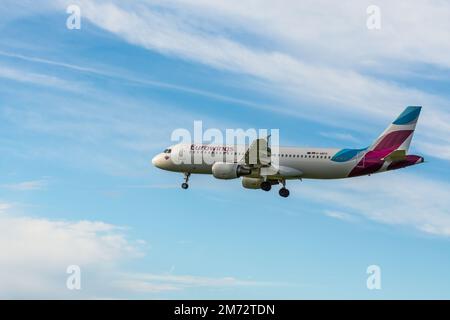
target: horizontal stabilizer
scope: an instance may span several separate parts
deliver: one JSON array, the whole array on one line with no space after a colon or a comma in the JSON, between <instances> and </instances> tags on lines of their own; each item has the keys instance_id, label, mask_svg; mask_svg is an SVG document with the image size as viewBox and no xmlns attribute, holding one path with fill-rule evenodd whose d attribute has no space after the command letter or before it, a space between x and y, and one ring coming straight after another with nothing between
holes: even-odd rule
<instances>
[{"instance_id":1,"label":"horizontal stabilizer","mask_svg":"<svg viewBox=\"0 0 450 320\"><path fill-rule=\"evenodd\" d=\"M392 162L405 160L406 158L406 150L395 150L380 160L386 161L390 161Z\"/></svg>"}]
</instances>

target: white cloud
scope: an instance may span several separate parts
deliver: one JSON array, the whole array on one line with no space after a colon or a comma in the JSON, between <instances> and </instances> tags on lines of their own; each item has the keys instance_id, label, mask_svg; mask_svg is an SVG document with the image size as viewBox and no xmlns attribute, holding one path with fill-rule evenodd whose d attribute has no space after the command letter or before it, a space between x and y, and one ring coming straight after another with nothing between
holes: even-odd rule
<instances>
[{"instance_id":1,"label":"white cloud","mask_svg":"<svg viewBox=\"0 0 450 320\"><path fill-rule=\"evenodd\" d=\"M29 217L4 216L0 216L2 240L0 242L3 254L0 258L1 264L20 265L39 262L52 264L69 263L82 265L99 264L114 262L119 258L138 255L139 251L127 240L121 228L101 222L93 221L79 221L75 222L59 221Z\"/></svg>"},{"instance_id":2,"label":"white cloud","mask_svg":"<svg viewBox=\"0 0 450 320\"><path fill-rule=\"evenodd\" d=\"M390 75L397 70L401 73L409 70L411 65L423 63L444 67L450 67L450 60L442 48L442 44L448 45L446 30L450 27L450 6L436 1L425 4L419 1L408 2L408 10L405 14L405 4L382 1L383 26L379 33L370 32L366 27L366 9L369 4L353 1L340 4L323 1L310 1L306 2L288 1L282 7L269 1L259 2L248 0L237 3L233 1L217 1L213 4L207 1L151 1L134 3L95 1L79 1L83 9L83 16L93 24L123 38L129 42L163 54L197 62L222 70L247 75L263 81L258 83L264 91L268 88L288 101L295 100L292 108L272 108L272 110L310 118L343 127L347 127L349 122L366 130L368 124L391 121L406 105L425 105L421 125L421 131L416 140L429 144L450 148L448 99L414 88L373 76L376 73ZM320 114L312 105L321 105ZM441 137L439 143L435 143L435 137ZM241 37L242 33L253 37ZM255 39L254 43L243 39Z\"/></svg>"},{"instance_id":3,"label":"white cloud","mask_svg":"<svg viewBox=\"0 0 450 320\"><path fill-rule=\"evenodd\" d=\"M377 31L369 31L366 27L367 14L365 9L374 2L356 0L337 3L329 0L284 1L283 6L270 0L220 0L213 3L207 0L166 0L162 1L147 1L147 3L157 3L161 6L171 8L181 15L202 20L202 25L198 21L190 22L199 28L230 33L241 30L276 41L276 44L297 53L304 52L306 57L314 57L337 65L372 62L378 61L379 59L430 63L450 68L450 60L442 46L450 49L447 32L450 27L450 6L444 1L377 1L376 5L381 8L382 28Z\"/></svg>"},{"instance_id":4,"label":"white cloud","mask_svg":"<svg viewBox=\"0 0 450 320\"><path fill-rule=\"evenodd\" d=\"M346 212L346 215L361 216L382 223L409 227L425 233L446 237L450 237L450 184L432 180L412 175L404 171L401 171L336 181L326 183L306 181L297 187L293 194L315 201L326 207L331 207L325 211L331 213L334 217L343 216L339 213Z\"/></svg>"},{"instance_id":5,"label":"white cloud","mask_svg":"<svg viewBox=\"0 0 450 320\"><path fill-rule=\"evenodd\" d=\"M108 272L122 261L142 255L142 245L128 240L123 228L97 221L62 221L14 215L9 213L14 206L3 203L0 206L0 297L5 298L56 297L70 297L71 291L66 289L65 284L67 275L66 268L70 265L79 265L83 271L97 273ZM86 292L87 296L94 294L98 290L102 292L101 287Z\"/></svg>"},{"instance_id":6,"label":"white cloud","mask_svg":"<svg viewBox=\"0 0 450 320\"><path fill-rule=\"evenodd\" d=\"M447 107L450 100L416 88L406 86L401 82L387 81L373 74L406 76L413 72L420 77L421 73L412 70L419 64L424 63L446 68L450 66L450 60L441 46L449 46L446 30L450 27L450 6L438 1L424 3L420 1L407 2L408 14L404 13L406 3L382 1L378 4L382 9L382 30L369 32L366 27L366 9L370 2L351 1L343 3L324 1L287 1L282 7L270 1L215 1L213 5L208 1L152 1L128 2L95 0L97 1L74 1L81 5L83 18L98 26L123 38L129 42L163 54L193 61L226 71L248 75L255 78L261 90L279 95L290 107L259 106L264 109L312 119L340 127L347 127L350 122L355 130L373 130L374 126L390 121L407 105L425 105L419 132L416 137L421 152L436 156L430 150L439 148L441 158L450 159L445 150L450 148L450 115ZM256 108L258 104L192 88L123 76L128 81L206 96ZM100 75L118 77L109 72L51 60L1 52L4 55ZM26 81L41 82L40 75L20 74L6 70L3 76ZM45 8L54 10L57 5L61 13L71 1L62 0ZM50 77L48 84L68 86ZM318 103L321 109L319 114L315 107ZM429 77L429 73L423 72L423 77Z\"/></svg>"},{"instance_id":7,"label":"white cloud","mask_svg":"<svg viewBox=\"0 0 450 320\"><path fill-rule=\"evenodd\" d=\"M177 290L183 290L198 286L217 288L237 286L273 285L270 283L242 280L231 277L208 277L185 275L147 273L132 273L125 271L123 265L127 262L143 257L146 246L145 240L129 240L126 228L99 221L66 221L17 215L12 212L15 206L6 202L0 202L0 298L75 298L101 298L128 297L132 294L146 294ZM66 288L67 275L66 270L69 265L78 265L81 269L81 291L71 291Z\"/></svg>"}]
</instances>

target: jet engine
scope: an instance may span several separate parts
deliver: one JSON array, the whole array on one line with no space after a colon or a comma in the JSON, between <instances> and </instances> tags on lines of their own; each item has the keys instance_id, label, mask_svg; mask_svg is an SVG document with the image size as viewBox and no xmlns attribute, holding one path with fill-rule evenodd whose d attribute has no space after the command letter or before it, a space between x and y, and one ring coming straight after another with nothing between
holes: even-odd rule
<instances>
[{"instance_id":1,"label":"jet engine","mask_svg":"<svg viewBox=\"0 0 450 320\"><path fill-rule=\"evenodd\" d=\"M261 184L263 181L263 179L261 178L255 178L247 177L243 177L242 180L242 185L244 188L251 189L259 189L261 188Z\"/></svg>"},{"instance_id":2,"label":"jet engine","mask_svg":"<svg viewBox=\"0 0 450 320\"><path fill-rule=\"evenodd\" d=\"M218 179L234 179L243 176L251 174L251 169L246 168L241 165L233 163L216 162L212 167L212 172L214 177Z\"/></svg>"}]
</instances>

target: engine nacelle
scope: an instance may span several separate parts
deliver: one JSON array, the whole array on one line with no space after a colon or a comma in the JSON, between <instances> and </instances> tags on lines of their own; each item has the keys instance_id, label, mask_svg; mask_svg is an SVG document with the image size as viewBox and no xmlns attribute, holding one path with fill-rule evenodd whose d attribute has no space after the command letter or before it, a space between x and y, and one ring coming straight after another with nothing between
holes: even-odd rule
<instances>
[{"instance_id":1,"label":"engine nacelle","mask_svg":"<svg viewBox=\"0 0 450 320\"><path fill-rule=\"evenodd\" d=\"M263 183L263 178L259 178L243 177L242 180L242 185L244 188L251 189L260 189L261 185L262 181Z\"/></svg>"},{"instance_id":2,"label":"engine nacelle","mask_svg":"<svg viewBox=\"0 0 450 320\"><path fill-rule=\"evenodd\" d=\"M251 169L246 168L241 165L233 163L216 162L212 167L212 173L215 178L220 179L234 179L243 176L251 174Z\"/></svg>"}]
</instances>

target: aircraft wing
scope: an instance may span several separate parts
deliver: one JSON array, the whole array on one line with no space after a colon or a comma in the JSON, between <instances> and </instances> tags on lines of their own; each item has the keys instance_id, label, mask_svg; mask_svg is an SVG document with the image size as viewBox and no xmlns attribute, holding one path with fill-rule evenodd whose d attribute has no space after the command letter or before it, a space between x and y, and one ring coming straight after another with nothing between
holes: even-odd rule
<instances>
[{"instance_id":1,"label":"aircraft wing","mask_svg":"<svg viewBox=\"0 0 450 320\"><path fill-rule=\"evenodd\" d=\"M268 144L268 138L260 138L255 140L254 140L250 146L246 151L244 156L240 162L253 167L266 167L271 165L271 152L270 148Z\"/></svg>"},{"instance_id":2,"label":"aircraft wing","mask_svg":"<svg viewBox=\"0 0 450 320\"><path fill-rule=\"evenodd\" d=\"M271 150L268 142L268 138L262 138L254 140L250 146L245 153L244 157L242 158L241 163L253 168L260 168L260 175L266 177L270 179L275 180L279 178L286 178L291 179L300 178L304 173L300 171L289 167L281 166L271 163Z\"/></svg>"}]
</instances>

